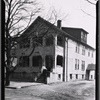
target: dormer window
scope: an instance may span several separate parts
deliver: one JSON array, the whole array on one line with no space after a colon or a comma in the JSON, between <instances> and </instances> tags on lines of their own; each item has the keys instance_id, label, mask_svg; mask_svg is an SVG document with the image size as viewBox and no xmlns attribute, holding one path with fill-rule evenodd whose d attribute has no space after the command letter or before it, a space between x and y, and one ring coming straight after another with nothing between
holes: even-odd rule
<instances>
[{"instance_id":1,"label":"dormer window","mask_svg":"<svg viewBox=\"0 0 100 100\"><path fill-rule=\"evenodd\" d=\"M87 43L87 36L82 30L81 35L81 41L85 43Z\"/></svg>"}]
</instances>

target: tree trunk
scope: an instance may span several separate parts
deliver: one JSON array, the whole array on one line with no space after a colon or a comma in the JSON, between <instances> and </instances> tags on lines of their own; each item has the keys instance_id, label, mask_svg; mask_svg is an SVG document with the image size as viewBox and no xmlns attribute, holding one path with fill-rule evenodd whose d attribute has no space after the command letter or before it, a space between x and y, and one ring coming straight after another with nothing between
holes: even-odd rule
<instances>
[{"instance_id":1,"label":"tree trunk","mask_svg":"<svg viewBox=\"0 0 100 100\"><path fill-rule=\"evenodd\" d=\"M10 85L10 73L9 68L6 67L6 81L5 85L8 86Z\"/></svg>"}]
</instances>

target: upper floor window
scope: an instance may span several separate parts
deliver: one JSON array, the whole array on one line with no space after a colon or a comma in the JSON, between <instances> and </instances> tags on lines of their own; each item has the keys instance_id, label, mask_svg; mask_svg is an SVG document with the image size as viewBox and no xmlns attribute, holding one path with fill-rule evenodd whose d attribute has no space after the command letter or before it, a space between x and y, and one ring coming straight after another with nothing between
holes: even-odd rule
<instances>
[{"instance_id":1,"label":"upper floor window","mask_svg":"<svg viewBox=\"0 0 100 100\"><path fill-rule=\"evenodd\" d=\"M93 58L93 51L91 57Z\"/></svg>"},{"instance_id":2,"label":"upper floor window","mask_svg":"<svg viewBox=\"0 0 100 100\"><path fill-rule=\"evenodd\" d=\"M54 39L52 35L50 35L46 37L45 42L46 46L48 46L53 45L53 41Z\"/></svg>"},{"instance_id":3,"label":"upper floor window","mask_svg":"<svg viewBox=\"0 0 100 100\"><path fill-rule=\"evenodd\" d=\"M58 35L57 38L57 45L64 47L63 46L63 37Z\"/></svg>"},{"instance_id":4,"label":"upper floor window","mask_svg":"<svg viewBox=\"0 0 100 100\"><path fill-rule=\"evenodd\" d=\"M75 59L75 70L78 70L79 68L79 59Z\"/></svg>"},{"instance_id":5,"label":"upper floor window","mask_svg":"<svg viewBox=\"0 0 100 100\"><path fill-rule=\"evenodd\" d=\"M76 46L76 51L75 49L76 53L78 53L80 52L80 47L78 43Z\"/></svg>"},{"instance_id":6,"label":"upper floor window","mask_svg":"<svg viewBox=\"0 0 100 100\"><path fill-rule=\"evenodd\" d=\"M82 62L81 67L83 68L81 68L83 72L85 69L85 61L82 60Z\"/></svg>"},{"instance_id":7,"label":"upper floor window","mask_svg":"<svg viewBox=\"0 0 100 100\"><path fill-rule=\"evenodd\" d=\"M88 53L88 56L90 56L90 50Z\"/></svg>"},{"instance_id":8,"label":"upper floor window","mask_svg":"<svg viewBox=\"0 0 100 100\"><path fill-rule=\"evenodd\" d=\"M85 46L83 46L82 49L82 55L85 55Z\"/></svg>"},{"instance_id":9,"label":"upper floor window","mask_svg":"<svg viewBox=\"0 0 100 100\"><path fill-rule=\"evenodd\" d=\"M30 39L26 38L24 40L23 38L21 42L20 43L20 48L29 48L30 46Z\"/></svg>"}]
</instances>

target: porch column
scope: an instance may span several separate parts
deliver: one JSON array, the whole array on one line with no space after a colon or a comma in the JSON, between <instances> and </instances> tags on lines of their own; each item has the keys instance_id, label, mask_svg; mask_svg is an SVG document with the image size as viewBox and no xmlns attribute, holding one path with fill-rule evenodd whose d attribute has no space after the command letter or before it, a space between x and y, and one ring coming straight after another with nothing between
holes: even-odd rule
<instances>
[{"instance_id":1,"label":"porch column","mask_svg":"<svg viewBox=\"0 0 100 100\"><path fill-rule=\"evenodd\" d=\"M45 66L46 68L45 60L45 56L42 56L42 66Z\"/></svg>"},{"instance_id":2,"label":"porch column","mask_svg":"<svg viewBox=\"0 0 100 100\"><path fill-rule=\"evenodd\" d=\"M54 69L56 69L57 61L57 55L56 51L57 41L57 34L54 39Z\"/></svg>"}]
</instances>

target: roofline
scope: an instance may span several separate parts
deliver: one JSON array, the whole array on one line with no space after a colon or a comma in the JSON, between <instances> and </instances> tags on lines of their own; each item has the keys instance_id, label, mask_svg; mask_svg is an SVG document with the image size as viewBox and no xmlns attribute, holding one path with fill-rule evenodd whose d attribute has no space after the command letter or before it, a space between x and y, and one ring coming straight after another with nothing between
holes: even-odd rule
<instances>
[{"instance_id":1,"label":"roofline","mask_svg":"<svg viewBox=\"0 0 100 100\"><path fill-rule=\"evenodd\" d=\"M74 29L78 30L76 29L84 31L87 35L88 34L90 33L88 32L82 28L78 28L72 27L61 27L64 28L70 29Z\"/></svg>"},{"instance_id":2,"label":"roofline","mask_svg":"<svg viewBox=\"0 0 100 100\"><path fill-rule=\"evenodd\" d=\"M39 16L38 16L29 27L29 28L32 27L33 24L39 19L46 23L48 25L53 27L51 28L53 28L61 32L62 34L63 32L63 35L75 41L80 43L81 44L86 46L94 50L96 50L94 48L89 45L82 42L78 40L72 36L70 35L66 32L60 29L56 26L48 21ZM24 32L23 32L21 36L22 36L26 33L28 29ZM82 28L81 30L83 30ZM84 29L84 31L85 31L85 30ZM67 33L67 34L66 35L66 33Z\"/></svg>"}]
</instances>

